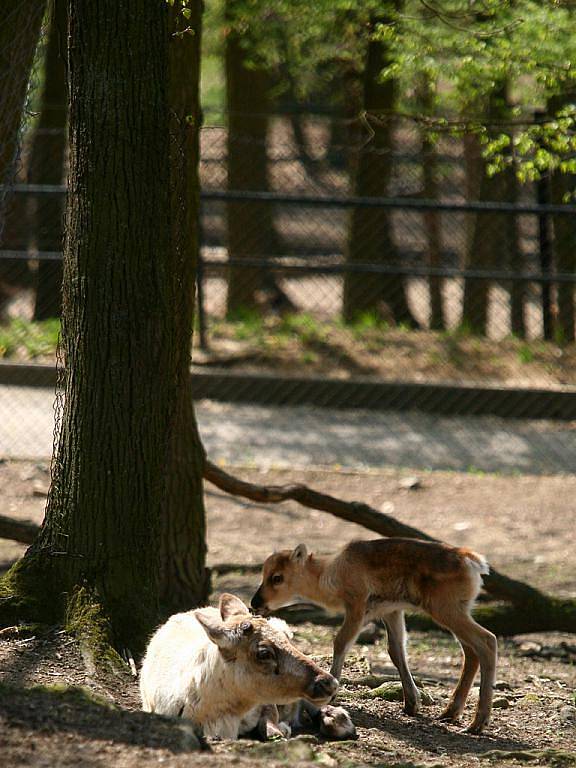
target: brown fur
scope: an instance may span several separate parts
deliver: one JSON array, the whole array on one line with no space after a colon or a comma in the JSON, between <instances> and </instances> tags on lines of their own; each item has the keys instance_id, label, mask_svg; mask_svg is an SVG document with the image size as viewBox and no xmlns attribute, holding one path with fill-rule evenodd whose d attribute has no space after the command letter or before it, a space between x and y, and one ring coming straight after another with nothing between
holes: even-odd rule
<instances>
[{"instance_id":1,"label":"brown fur","mask_svg":"<svg viewBox=\"0 0 576 768\"><path fill-rule=\"evenodd\" d=\"M391 659L399 671L403 687L406 712L415 713L419 707L419 695L409 670L405 652L404 608L423 610L440 625L452 631L461 644L464 656L461 678L442 717L453 721L460 718L477 669L482 668L479 704L469 731L479 733L489 721L497 655L496 638L472 619L470 612L481 585L481 575L489 572L484 558L471 550L434 542L396 538L352 542L334 557L319 557L308 554L304 545L271 555L264 564L261 584L252 601L253 608L271 610L293 603L298 598L309 600L328 609L345 611L345 620L335 638L332 674L339 678L346 653L368 619L382 618L387 626Z\"/></svg>"}]
</instances>

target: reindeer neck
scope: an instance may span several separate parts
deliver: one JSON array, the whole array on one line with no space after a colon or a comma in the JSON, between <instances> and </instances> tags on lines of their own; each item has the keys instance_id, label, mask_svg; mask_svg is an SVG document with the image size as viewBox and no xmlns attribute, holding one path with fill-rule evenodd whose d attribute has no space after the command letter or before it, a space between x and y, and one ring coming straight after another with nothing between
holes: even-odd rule
<instances>
[{"instance_id":1,"label":"reindeer neck","mask_svg":"<svg viewBox=\"0 0 576 768\"><path fill-rule=\"evenodd\" d=\"M331 566L334 558L312 555L307 559L303 585L302 596L326 608L330 609L339 608L341 602L335 593L331 577Z\"/></svg>"}]
</instances>

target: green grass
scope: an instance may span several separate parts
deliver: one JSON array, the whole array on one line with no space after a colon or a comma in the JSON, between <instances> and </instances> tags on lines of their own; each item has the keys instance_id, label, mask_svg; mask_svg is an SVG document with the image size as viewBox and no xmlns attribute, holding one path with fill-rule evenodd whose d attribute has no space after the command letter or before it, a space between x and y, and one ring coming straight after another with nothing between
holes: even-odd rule
<instances>
[{"instance_id":1,"label":"green grass","mask_svg":"<svg viewBox=\"0 0 576 768\"><path fill-rule=\"evenodd\" d=\"M535 355L533 349L527 344L522 344L518 350L518 355L519 361L523 364L528 364L534 361Z\"/></svg>"},{"instance_id":2,"label":"green grass","mask_svg":"<svg viewBox=\"0 0 576 768\"><path fill-rule=\"evenodd\" d=\"M58 319L52 319L39 322L28 321L18 318L10 320L8 324L0 326L0 358L10 358L19 354L25 357L33 359L42 356L54 354L57 346L60 329L60 323Z\"/></svg>"}]
</instances>

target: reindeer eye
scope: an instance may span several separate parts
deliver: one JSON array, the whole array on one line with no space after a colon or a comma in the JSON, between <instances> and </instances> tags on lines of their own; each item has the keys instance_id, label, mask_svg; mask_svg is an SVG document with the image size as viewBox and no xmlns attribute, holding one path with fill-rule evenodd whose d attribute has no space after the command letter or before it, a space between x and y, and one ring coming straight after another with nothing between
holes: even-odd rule
<instances>
[{"instance_id":1,"label":"reindeer eye","mask_svg":"<svg viewBox=\"0 0 576 768\"><path fill-rule=\"evenodd\" d=\"M263 646L258 649L256 655L257 659L264 661L274 659L275 655L273 650L267 646Z\"/></svg>"},{"instance_id":2,"label":"reindeer eye","mask_svg":"<svg viewBox=\"0 0 576 768\"><path fill-rule=\"evenodd\" d=\"M277 585L281 584L284 580L284 578L282 574L275 574L272 578L271 580L273 585Z\"/></svg>"}]
</instances>

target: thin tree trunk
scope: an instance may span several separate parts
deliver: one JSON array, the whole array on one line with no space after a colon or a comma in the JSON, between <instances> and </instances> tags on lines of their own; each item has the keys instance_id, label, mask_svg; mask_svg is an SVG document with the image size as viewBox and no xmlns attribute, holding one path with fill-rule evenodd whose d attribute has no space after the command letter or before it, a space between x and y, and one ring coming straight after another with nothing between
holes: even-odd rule
<instances>
[{"instance_id":1,"label":"thin tree trunk","mask_svg":"<svg viewBox=\"0 0 576 768\"><path fill-rule=\"evenodd\" d=\"M190 355L192 340L196 268L198 252L199 175L198 170L201 115L199 100L200 54L202 27L202 0L194 0L187 4L192 16L183 17L177 4L170 11L170 26L172 33L170 49L171 163L171 183L173 222L173 242L177 261L175 274L177 302L175 308L178 335L177 354L177 377L178 394L176 412L172 430L170 456L166 479L166 490L162 507L162 532L160 552L160 598L163 610L170 614L205 602L208 596L208 580L205 565L205 519L202 474L204 455L196 424L190 386Z\"/></svg>"},{"instance_id":2,"label":"thin tree trunk","mask_svg":"<svg viewBox=\"0 0 576 768\"><path fill-rule=\"evenodd\" d=\"M269 187L267 160L267 138L269 118L269 102L268 98L269 80L266 72L249 65L241 36L232 28L235 0L227 0L226 13L230 26L226 39L225 56L228 123L228 189L235 191L267 191ZM228 254L231 259L271 257L275 242L273 216L273 207L268 203L244 201L230 201L227 206ZM227 302L227 314L232 317L246 310L253 310L258 306L257 295L264 285L262 270L252 267L231 266L229 270Z\"/></svg>"},{"instance_id":3,"label":"thin tree trunk","mask_svg":"<svg viewBox=\"0 0 576 768\"><path fill-rule=\"evenodd\" d=\"M368 117L373 134L368 144L360 149L355 178L355 195L361 197L386 197L393 168L393 125L391 114L396 105L397 84L394 79L381 80L381 72L389 62L389 55L383 43L372 38L368 43L364 79L363 107ZM345 321L352 322L360 315L370 312L382 314L387 309L396 323L419 327L409 308L402 276L391 274L371 276L368 280L364 274L346 273L344 283L343 314ZM349 263L378 263L392 267L399 262L399 256L393 239L392 218L388 209L366 208L353 209L351 217L347 258ZM390 20L383 15L371 18L370 29L373 34L380 23L385 23ZM400 0L396 0L391 5L398 11L402 4Z\"/></svg>"},{"instance_id":4,"label":"thin tree trunk","mask_svg":"<svg viewBox=\"0 0 576 768\"><path fill-rule=\"evenodd\" d=\"M66 0L54 0L46 54L44 87L41 95L39 114L32 145L29 172L29 183L60 185L63 180L66 143L67 97L66 72L65 68L67 17ZM36 236L36 244L39 251L60 252L62 248L63 231L62 225L64 199L58 195L48 195L37 199L33 224ZM62 263L55 261L40 261L36 277L36 289L34 319L39 320L61 316Z\"/></svg>"},{"instance_id":5,"label":"thin tree trunk","mask_svg":"<svg viewBox=\"0 0 576 768\"><path fill-rule=\"evenodd\" d=\"M470 239L465 261L465 268L482 272L517 264L519 255L512 250L518 246L517 237L512 233L516 226L514 215L495 212L483 212L475 214L472 235ZM473 277L465 279L462 313L462 326L472 333L486 336L488 329L489 295L491 284L490 278ZM469 158L473 156L475 167L473 174L479 178L479 188L478 199L482 201L505 202L512 191L509 174L488 175L486 163L482 157L478 137L469 137L468 143L477 145L474 151L467 154ZM507 87L505 82L491 94L487 114L487 121L504 119L508 113Z\"/></svg>"},{"instance_id":6,"label":"thin tree trunk","mask_svg":"<svg viewBox=\"0 0 576 768\"><path fill-rule=\"evenodd\" d=\"M27 93L34 57L40 36L42 22L47 4L46 0L14 0L3 3L0 9L0 245L9 250L21 250L27 247L27 228L26 224L27 200L24 196L9 194L9 188L15 178L19 153L19 132L23 117ZM26 285L31 281L28 265L25 261L1 260L0 265L0 317L15 288Z\"/></svg>"},{"instance_id":7,"label":"thin tree trunk","mask_svg":"<svg viewBox=\"0 0 576 768\"><path fill-rule=\"evenodd\" d=\"M576 271L576 224L573 216L561 215L553 215L552 219L554 230L554 250L557 273L574 275ZM556 287L557 305L557 313L555 326L555 339L560 343L569 343L575 341L575 324L574 285L569 282L559 282ZM565 202L565 197L574 194L576 178L576 174L567 174L556 170L550 174L550 189L551 203L559 205ZM548 107L549 114L554 115L564 106L574 103L576 93L570 93L550 100Z\"/></svg>"},{"instance_id":8,"label":"thin tree trunk","mask_svg":"<svg viewBox=\"0 0 576 768\"><path fill-rule=\"evenodd\" d=\"M427 130L422 128L422 143L421 147L424 197L429 200L438 201L438 176L436 143L431 139ZM428 265L432 268L440 268L442 256L441 223L441 213L432 209L424 211L423 216L428 246ZM430 311L430 329L435 330L444 330L446 326L442 291L443 279L436 275L431 275L429 279ZM434 87L427 76L423 76L418 91L419 100L425 113L432 114L434 107Z\"/></svg>"},{"instance_id":9,"label":"thin tree trunk","mask_svg":"<svg viewBox=\"0 0 576 768\"><path fill-rule=\"evenodd\" d=\"M30 608L53 617L67 607L72 625L90 617L81 595L108 617L115 642L139 651L157 620L160 518L167 462L169 427L175 411L176 379L175 259L171 245L170 169L167 5L159 0L69 0L70 164L65 250L62 334L65 370L65 405L44 524L35 543L7 575L3 590L13 598L2 603L4 613L21 609L23 599L34 601Z\"/></svg>"}]
</instances>

